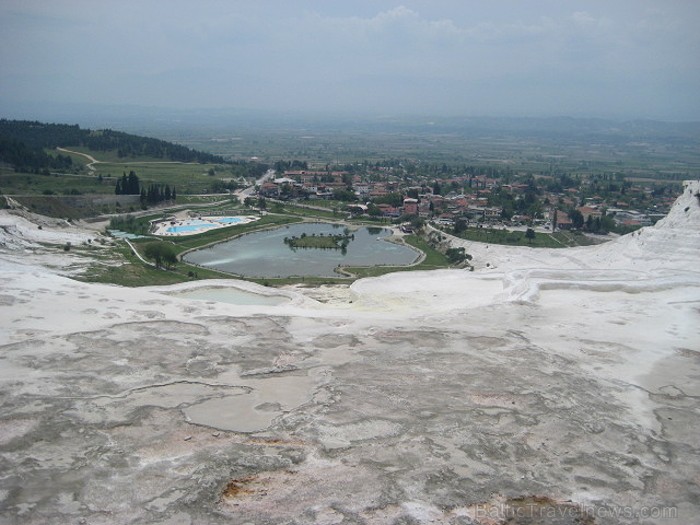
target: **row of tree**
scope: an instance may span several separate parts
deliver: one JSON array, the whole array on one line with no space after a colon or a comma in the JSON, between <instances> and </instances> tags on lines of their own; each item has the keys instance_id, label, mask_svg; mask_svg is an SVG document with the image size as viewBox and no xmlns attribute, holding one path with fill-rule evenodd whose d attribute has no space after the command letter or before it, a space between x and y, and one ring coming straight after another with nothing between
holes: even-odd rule
<instances>
[{"instance_id":1,"label":"row of tree","mask_svg":"<svg viewBox=\"0 0 700 525\"><path fill-rule=\"evenodd\" d=\"M140 194L141 190L139 180L135 172L131 170L128 176L124 173L121 178L117 180L115 188L115 195L135 195Z\"/></svg>"},{"instance_id":2,"label":"row of tree","mask_svg":"<svg viewBox=\"0 0 700 525\"><path fill-rule=\"evenodd\" d=\"M171 189L169 185L153 184L150 184L147 189L141 189L141 200L142 204L153 205L169 201L175 201L177 196L175 188Z\"/></svg>"},{"instance_id":3,"label":"row of tree","mask_svg":"<svg viewBox=\"0 0 700 525\"><path fill-rule=\"evenodd\" d=\"M124 173L121 178L117 180L115 187L115 194L120 195L140 195L140 200L143 205L155 205L162 202L173 201L177 199L176 189L171 187L167 184L151 184L146 188L141 186L139 179L135 172L131 170L128 176Z\"/></svg>"}]
</instances>

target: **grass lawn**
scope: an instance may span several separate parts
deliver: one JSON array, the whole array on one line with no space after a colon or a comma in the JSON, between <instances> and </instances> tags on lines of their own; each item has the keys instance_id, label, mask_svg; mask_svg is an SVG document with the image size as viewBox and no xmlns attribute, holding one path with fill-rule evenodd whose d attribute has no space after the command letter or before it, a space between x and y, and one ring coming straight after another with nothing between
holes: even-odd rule
<instances>
[{"instance_id":1,"label":"grass lawn","mask_svg":"<svg viewBox=\"0 0 700 525\"><path fill-rule=\"evenodd\" d=\"M593 245L597 242L587 237L580 232L557 232L553 234L536 232L534 239L527 239L525 232L517 231L500 230L483 228L470 228L457 235L451 232L447 232L460 238L467 240L492 244L496 244L516 246L527 246L535 248L558 248Z\"/></svg>"},{"instance_id":2,"label":"grass lawn","mask_svg":"<svg viewBox=\"0 0 700 525\"><path fill-rule=\"evenodd\" d=\"M0 187L5 194L40 194L47 190L59 195L70 194L71 189L84 193L104 193L113 194L117 179L133 170L137 175L142 185L156 183L175 187L179 196L214 193L215 185L238 177L231 166L216 164L182 163L147 157L127 158L119 158L116 151L90 151L88 148L67 148L90 155L100 162L92 165L94 171L87 169L88 160L81 155L53 150L46 150L47 154L70 156L78 173L46 176L26 173L16 173L12 169L0 168ZM215 175L209 175L210 169L214 169Z\"/></svg>"},{"instance_id":3,"label":"grass lawn","mask_svg":"<svg viewBox=\"0 0 700 525\"><path fill-rule=\"evenodd\" d=\"M178 263L174 268L167 270L159 269L143 264L125 243L121 243L113 253L124 263L118 266L111 265L95 265L87 272L77 279L88 282L96 282L131 287L166 285L203 279L222 279L231 278L230 275L202 268L193 267L184 263Z\"/></svg>"},{"instance_id":4,"label":"grass lawn","mask_svg":"<svg viewBox=\"0 0 700 525\"><path fill-rule=\"evenodd\" d=\"M86 147L74 146L76 147L65 147L72 152L82 153L91 156L100 162L124 163L139 162L162 162L167 159L146 156L126 157L120 157L116 149L105 151L94 151ZM82 164L87 164L88 160L84 156L57 150L44 150L49 154L59 154L73 158L73 161Z\"/></svg>"},{"instance_id":5,"label":"grass lawn","mask_svg":"<svg viewBox=\"0 0 700 525\"><path fill-rule=\"evenodd\" d=\"M0 187L4 194L23 195L63 195L96 194L114 194L116 181L107 179L100 180L98 176L66 174L57 174L47 175L24 173L18 173L8 169L0 169Z\"/></svg>"},{"instance_id":6,"label":"grass lawn","mask_svg":"<svg viewBox=\"0 0 700 525\"><path fill-rule=\"evenodd\" d=\"M556 248L565 247L562 243L552 238L551 234L541 233L536 233L533 239L527 239L525 232L517 231L500 230L483 228L469 228L456 236L460 238L472 241L494 244L537 247Z\"/></svg>"},{"instance_id":7,"label":"grass lawn","mask_svg":"<svg viewBox=\"0 0 700 525\"><path fill-rule=\"evenodd\" d=\"M283 213L308 218L316 218L322 220L328 220L335 221L343 219L348 215L346 213L320 210L306 208L289 203L269 203L268 209L276 213Z\"/></svg>"},{"instance_id":8,"label":"grass lawn","mask_svg":"<svg viewBox=\"0 0 700 525\"><path fill-rule=\"evenodd\" d=\"M172 188L176 188L178 195L212 193L214 183L222 178L226 178L227 172L222 170L217 171L217 175L213 176L208 175L208 170L220 166L215 164L190 164L166 162L147 163L126 161L110 163L100 163L94 165L96 172L104 177L111 176L116 184L116 177L121 177L123 173L127 174L133 170L137 175L142 186L154 183L167 184ZM228 177L232 176L229 171Z\"/></svg>"}]
</instances>

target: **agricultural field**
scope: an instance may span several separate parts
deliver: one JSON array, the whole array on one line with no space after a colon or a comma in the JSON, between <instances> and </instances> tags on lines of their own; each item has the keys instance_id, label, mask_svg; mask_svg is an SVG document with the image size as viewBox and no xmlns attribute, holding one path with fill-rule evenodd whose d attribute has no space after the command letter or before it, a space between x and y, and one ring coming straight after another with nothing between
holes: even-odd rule
<instances>
[{"instance_id":1,"label":"agricultural field","mask_svg":"<svg viewBox=\"0 0 700 525\"><path fill-rule=\"evenodd\" d=\"M218 202L228 194L234 177L231 165L167 162L150 159L122 161L109 160L117 157L115 152L93 152L87 153L98 161L88 168L89 159L81 155L63 151L61 155L69 155L73 160L73 173L44 172L40 173L23 173L6 166L0 166L0 193L14 198L38 213L67 218L79 218L108 213L133 212L141 208L140 203L125 197L115 198L115 186L122 175L134 171L139 179L141 188L147 188L151 185L168 186L177 190L179 204L204 204ZM95 195L105 197L95 199Z\"/></svg>"},{"instance_id":2,"label":"agricultural field","mask_svg":"<svg viewBox=\"0 0 700 525\"><path fill-rule=\"evenodd\" d=\"M623 173L625 177L647 180L682 180L700 171L700 153L696 128L689 124L672 126L651 122L626 122L543 119L478 119L422 121L418 120L397 122L380 121L328 123L320 122L290 124L282 129L240 130L232 124L227 132L218 129L216 136L203 130L186 134L154 129L163 138L172 138L189 147L235 159L257 158L264 162L297 159L308 161L310 168L320 168L328 164L350 164L363 161L382 162L390 158L425 163L463 164L498 167L547 175L565 172L571 175L593 175L607 173Z\"/></svg>"}]
</instances>

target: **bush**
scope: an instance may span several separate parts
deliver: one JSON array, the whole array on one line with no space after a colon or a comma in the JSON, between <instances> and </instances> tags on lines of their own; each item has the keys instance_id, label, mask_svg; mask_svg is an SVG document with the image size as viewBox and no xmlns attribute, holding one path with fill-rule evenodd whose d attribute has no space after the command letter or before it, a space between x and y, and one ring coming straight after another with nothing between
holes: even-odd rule
<instances>
[{"instance_id":1,"label":"bush","mask_svg":"<svg viewBox=\"0 0 700 525\"><path fill-rule=\"evenodd\" d=\"M445 254L447 258L451 264L458 264L463 262L468 256L471 260L471 256L465 253L465 249L462 247L460 248L451 248L447 249Z\"/></svg>"},{"instance_id":2,"label":"bush","mask_svg":"<svg viewBox=\"0 0 700 525\"><path fill-rule=\"evenodd\" d=\"M164 242L153 242L146 245L144 251L145 257L154 261L155 265L159 268L164 266L169 267L177 262L177 257L173 246Z\"/></svg>"}]
</instances>

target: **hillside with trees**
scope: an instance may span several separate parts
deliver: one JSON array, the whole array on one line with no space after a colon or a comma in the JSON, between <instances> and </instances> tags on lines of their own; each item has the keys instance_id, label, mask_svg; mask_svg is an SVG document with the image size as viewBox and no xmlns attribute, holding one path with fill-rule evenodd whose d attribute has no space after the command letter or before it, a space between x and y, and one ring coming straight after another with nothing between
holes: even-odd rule
<instances>
[{"instance_id":1,"label":"hillside with trees","mask_svg":"<svg viewBox=\"0 0 700 525\"><path fill-rule=\"evenodd\" d=\"M5 163L11 165L17 172L31 172L35 173L46 172L50 170L61 171L66 171L71 169L73 165L71 156L65 155L48 155L43 149L29 147L26 143L8 136L0 135L0 163Z\"/></svg>"},{"instance_id":2,"label":"hillside with trees","mask_svg":"<svg viewBox=\"0 0 700 525\"><path fill-rule=\"evenodd\" d=\"M224 159L219 156L194 150L187 147L162 140L134 135L108 129L102 130L82 129L77 125L43 123L35 121L23 121L0 119L0 162L10 164L16 171L39 172L46 170L69 170L73 163L69 156L47 154L44 150L59 147L77 147L96 152L105 151L115 151L120 158L148 157L168 161L206 163L225 163Z\"/></svg>"}]
</instances>

